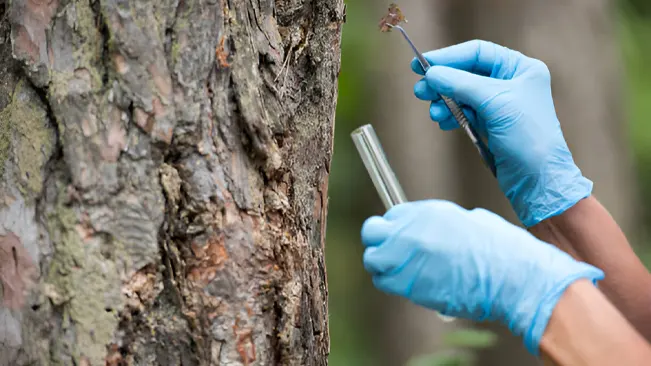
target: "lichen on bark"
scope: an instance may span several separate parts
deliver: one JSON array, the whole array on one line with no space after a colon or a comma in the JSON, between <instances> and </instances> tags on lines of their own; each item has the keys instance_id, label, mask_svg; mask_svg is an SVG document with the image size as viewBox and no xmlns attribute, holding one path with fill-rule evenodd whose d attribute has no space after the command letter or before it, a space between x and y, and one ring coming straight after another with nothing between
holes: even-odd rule
<instances>
[{"instance_id":1,"label":"lichen on bark","mask_svg":"<svg viewBox=\"0 0 651 366\"><path fill-rule=\"evenodd\" d=\"M0 162L0 175L4 173L4 162L11 156L15 161L17 169L14 173L20 189L26 194L37 195L41 193L43 178L43 168L54 150L55 136L48 121L46 107L38 102L33 90L23 85L27 82L23 79L15 87L11 96L11 102L0 111Z\"/></svg>"},{"instance_id":2,"label":"lichen on bark","mask_svg":"<svg viewBox=\"0 0 651 366\"><path fill-rule=\"evenodd\" d=\"M246 2L241 0L197 1L54 0L49 2L13 0L6 17L0 17L1 58L11 61L0 72L10 76L11 88L0 87L0 124L0 154L5 166L1 192L7 205L0 210L0 220L6 231L15 228L40 269L40 281L30 290L26 307L11 314L13 331L0 332L0 365L46 364L111 365L325 365L329 351L323 243L327 200L327 179L331 155L343 8L342 0L298 0ZM20 225L8 218L13 212L29 218Z\"/></svg>"}]
</instances>

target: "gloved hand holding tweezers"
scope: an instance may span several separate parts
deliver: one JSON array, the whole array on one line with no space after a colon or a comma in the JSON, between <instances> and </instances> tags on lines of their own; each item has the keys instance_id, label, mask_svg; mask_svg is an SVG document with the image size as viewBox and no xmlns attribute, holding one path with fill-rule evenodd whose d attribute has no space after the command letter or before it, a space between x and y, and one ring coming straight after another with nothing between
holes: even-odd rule
<instances>
[{"instance_id":1,"label":"gloved hand holding tweezers","mask_svg":"<svg viewBox=\"0 0 651 366\"><path fill-rule=\"evenodd\" d=\"M485 164L491 171L494 176L496 176L496 169L493 155L488 148L480 136L469 122L462 109L454 100L447 96L441 94L440 97L443 101L460 127L463 129L477 149L481 156ZM385 23L386 26L390 28L399 30L415 54L423 73L430 69L431 65L424 56L420 53L411 40L404 29L398 25L393 25L389 23Z\"/></svg>"}]
</instances>

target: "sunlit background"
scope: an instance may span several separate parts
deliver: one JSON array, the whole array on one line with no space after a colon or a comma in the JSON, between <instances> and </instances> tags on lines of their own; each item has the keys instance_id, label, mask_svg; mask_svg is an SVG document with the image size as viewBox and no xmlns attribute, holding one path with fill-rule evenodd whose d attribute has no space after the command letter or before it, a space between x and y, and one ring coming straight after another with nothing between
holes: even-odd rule
<instances>
[{"instance_id":1,"label":"sunlit background","mask_svg":"<svg viewBox=\"0 0 651 366\"><path fill-rule=\"evenodd\" d=\"M351 365L481 365L500 366L537 364L520 343L500 327L460 322L444 325L433 313L375 291L362 266L362 247L358 236L362 222L370 215L382 213L383 208L350 139L350 131L366 123L373 125L410 200L437 198L452 200L466 207L485 207L515 222L513 214L491 175L482 165L472 145L461 131L443 132L428 119L428 103L416 100L411 90L418 77L410 71L411 52L398 33L379 33L378 21L387 11L389 0L347 0L347 22L344 27L335 146L330 181L330 196L327 241L327 264L330 296L331 366ZM566 137L578 164L585 174L595 182L595 194L617 219L642 257L648 258L648 230L651 224L646 208L651 206L651 127L651 2L644 0L405 0L398 3L409 21L405 27L420 48L427 50L477 38L493 41L545 61L551 70L555 104ZM481 329L480 334L467 329Z\"/></svg>"}]
</instances>

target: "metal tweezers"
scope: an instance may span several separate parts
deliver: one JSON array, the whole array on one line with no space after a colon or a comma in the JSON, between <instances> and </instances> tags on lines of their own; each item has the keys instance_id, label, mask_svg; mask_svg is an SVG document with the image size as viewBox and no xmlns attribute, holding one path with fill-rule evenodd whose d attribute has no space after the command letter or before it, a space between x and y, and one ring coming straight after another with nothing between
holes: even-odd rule
<instances>
[{"instance_id":1,"label":"metal tweezers","mask_svg":"<svg viewBox=\"0 0 651 366\"><path fill-rule=\"evenodd\" d=\"M482 158L484 163L491 171L494 176L496 176L496 168L493 154L489 150L486 144L481 137L469 122L467 118L460 107L455 101L448 97L440 95L442 99L458 123L468 136L477 149ZM392 25L387 23L385 24L391 28L399 30L414 52L424 72L426 72L431 66L422 53L420 53L411 40L404 29L398 25Z\"/></svg>"}]
</instances>

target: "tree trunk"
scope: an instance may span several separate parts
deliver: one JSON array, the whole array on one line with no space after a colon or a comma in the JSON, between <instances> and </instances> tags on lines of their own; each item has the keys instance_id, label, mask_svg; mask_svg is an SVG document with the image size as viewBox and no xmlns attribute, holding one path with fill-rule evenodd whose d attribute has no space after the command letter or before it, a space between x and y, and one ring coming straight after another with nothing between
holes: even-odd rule
<instances>
[{"instance_id":1,"label":"tree trunk","mask_svg":"<svg viewBox=\"0 0 651 366\"><path fill-rule=\"evenodd\" d=\"M339 50L344 11L342 0L177 1L75 0L13 0L10 4L0 3L0 151L3 163L0 220L4 234L0 243L0 365L326 365L329 351L326 278L323 253L328 183L340 56Z\"/></svg>"}]
</instances>

